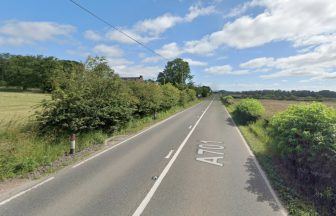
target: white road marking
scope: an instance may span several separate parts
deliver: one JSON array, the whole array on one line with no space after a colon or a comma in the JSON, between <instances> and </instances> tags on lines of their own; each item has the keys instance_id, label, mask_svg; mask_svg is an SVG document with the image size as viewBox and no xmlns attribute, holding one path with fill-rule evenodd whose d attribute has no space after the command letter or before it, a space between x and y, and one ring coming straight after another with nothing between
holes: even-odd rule
<instances>
[{"instance_id":1,"label":"white road marking","mask_svg":"<svg viewBox=\"0 0 336 216\"><path fill-rule=\"evenodd\" d=\"M191 125L187 128L191 129L192 127L192 125Z\"/></svg>"},{"instance_id":2,"label":"white road marking","mask_svg":"<svg viewBox=\"0 0 336 216\"><path fill-rule=\"evenodd\" d=\"M223 159L223 157L200 157L202 158L198 157L200 158L196 158L196 160L207 163L219 166L223 166L223 164L217 161L220 159Z\"/></svg>"},{"instance_id":3,"label":"white road marking","mask_svg":"<svg viewBox=\"0 0 336 216\"><path fill-rule=\"evenodd\" d=\"M192 129L185 138L175 153L162 172L148 193L142 201L138 207L133 214L133 216L140 216L146 207L156 191L163 179L166 175L174 162L177 158L180 153L190 137L202 118L213 102L213 100L212 100L207 107Z\"/></svg>"},{"instance_id":4,"label":"white road marking","mask_svg":"<svg viewBox=\"0 0 336 216\"><path fill-rule=\"evenodd\" d=\"M165 158L168 159L169 159L172 154L174 150L170 150L168 154L167 154Z\"/></svg>"},{"instance_id":5,"label":"white road marking","mask_svg":"<svg viewBox=\"0 0 336 216\"><path fill-rule=\"evenodd\" d=\"M284 215L288 215L287 211L286 210L278 198L269 181L266 175L262 169L260 165L255 156L251 150L245 139L241 133L239 129L233 120L230 114L227 110L225 106L224 108L225 110L229 117L230 117L231 121L234 125L234 126L242 140L244 144L247 149L248 153L251 155L256 166L270 191L274 199L278 205L282 214Z\"/></svg>"},{"instance_id":6,"label":"white road marking","mask_svg":"<svg viewBox=\"0 0 336 216\"><path fill-rule=\"evenodd\" d=\"M219 150L224 149L224 146L217 145L213 144L200 144L199 147L202 148L206 149L210 149L217 150L215 149Z\"/></svg>"},{"instance_id":7,"label":"white road marking","mask_svg":"<svg viewBox=\"0 0 336 216\"><path fill-rule=\"evenodd\" d=\"M125 140L119 143L104 150L82 161L73 166L72 168L75 168L81 165L90 160L94 159L94 158L99 156L103 154L108 151L109 151L126 142L142 134L159 125L165 122L182 113L196 106L193 106L189 108L173 115L166 119L162 121L157 123L133 136L128 138ZM198 103L197 105L199 105Z\"/></svg>"},{"instance_id":8,"label":"white road marking","mask_svg":"<svg viewBox=\"0 0 336 216\"><path fill-rule=\"evenodd\" d=\"M204 144L211 143L218 143L219 144L224 142L218 141L210 141L200 140L201 143L206 143Z\"/></svg>"},{"instance_id":9,"label":"white road marking","mask_svg":"<svg viewBox=\"0 0 336 216\"><path fill-rule=\"evenodd\" d=\"M54 177L51 177L37 184L30 188L20 192L13 196L1 202L0 201L0 206L1 206L20 196L34 189L35 189L40 186L54 179Z\"/></svg>"},{"instance_id":10,"label":"white road marking","mask_svg":"<svg viewBox=\"0 0 336 216\"><path fill-rule=\"evenodd\" d=\"M225 153L212 151L202 149L198 149L197 154L201 154L201 155L206 152L206 153L217 154L222 155Z\"/></svg>"}]
</instances>

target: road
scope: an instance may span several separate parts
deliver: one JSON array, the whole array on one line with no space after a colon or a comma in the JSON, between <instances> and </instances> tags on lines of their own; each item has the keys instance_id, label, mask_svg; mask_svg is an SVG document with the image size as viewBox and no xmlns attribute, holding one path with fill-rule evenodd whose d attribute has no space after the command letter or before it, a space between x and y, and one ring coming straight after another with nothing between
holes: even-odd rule
<instances>
[{"instance_id":1,"label":"road","mask_svg":"<svg viewBox=\"0 0 336 216\"><path fill-rule=\"evenodd\" d=\"M150 128L114 147L108 149L80 163L62 170L42 180L39 184L25 188L20 193L12 194L0 201L0 215L23 215L27 216L48 215L140 215L234 215L282 215L286 214L256 161L220 101L216 100L205 101Z\"/></svg>"}]
</instances>

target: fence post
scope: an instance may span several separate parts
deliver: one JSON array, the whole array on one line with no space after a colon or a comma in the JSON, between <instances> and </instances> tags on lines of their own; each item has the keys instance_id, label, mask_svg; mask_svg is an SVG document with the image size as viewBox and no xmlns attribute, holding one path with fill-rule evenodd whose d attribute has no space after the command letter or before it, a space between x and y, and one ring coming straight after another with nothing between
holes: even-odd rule
<instances>
[{"instance_id":1,"label":"fence post","mask_svg":"<svg viewBox=\"0 0 336 216\"><path fill-rule=\"evenodd\" d=\"M71 134L70 137L70 152L71 156L73 153L74 155L75 149L76 135L75 134Z\"/></svg>"}]
</instances>

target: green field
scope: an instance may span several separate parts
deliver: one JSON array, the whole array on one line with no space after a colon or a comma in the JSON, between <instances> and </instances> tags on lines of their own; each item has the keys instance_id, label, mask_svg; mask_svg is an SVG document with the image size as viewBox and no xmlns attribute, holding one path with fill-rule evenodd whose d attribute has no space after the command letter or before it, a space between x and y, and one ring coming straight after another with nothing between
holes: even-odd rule
<instances>
[{"instance_id":1,"label":"green field","mask_svg":"<svg viewBox=\"0 0 336 216\"><path fill-rule=\"evenodd\" d=\"M0 92L0 121L3 122L7 122L13 120L20 120L20 121L28 119L30 116L34 115L34 111L38 109L38 106L41 101L50 99L50 95L46 94L32 93L24 93L4 92Z\"/></svg>"}]
</instances>

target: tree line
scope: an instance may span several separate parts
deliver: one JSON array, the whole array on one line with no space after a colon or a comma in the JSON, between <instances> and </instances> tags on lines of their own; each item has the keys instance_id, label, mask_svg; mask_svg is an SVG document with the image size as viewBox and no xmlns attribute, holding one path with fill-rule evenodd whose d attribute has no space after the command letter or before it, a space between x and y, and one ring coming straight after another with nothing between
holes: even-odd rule
<instances>
[{"instance_id":1,"label":"tree line","mask_svg":"<svg viewBox=\"0 0 336 216\"><path fill-rule=\"evenodd\" d=\"M40 55L33 56L13 55L6 53L2 53L0 56L0 87L15 87L22 91L32 88L37 88L44 92L51 92L55 84L55 80L59 80L59 77L64 76L68 76L73 73L73 71L85 70L85 67L92 70L92 67L106 67L100 69L103 70L110 71L110 73L114 73L114 69L108 68L108 64L100 64L97 62L104 62L104 57L89 58L90 60L84 63L76 61L67 60L63 60L53 57L47 57ZM157 80L151 82L157 82L163 85L163 84L170 83L182 89L185 84L190 88L196 91L197 96L202 97L207 97L211 92L211 88L207 86L195 86L192 80L192 76L190 72L189 63L179 58L168 62L163 72L159 73Z\"/></svg>"},{"instance_id":2,"label":"tree line","mask_svg":"<svg viewBox=\"0 0 336 216\"><path fill-rule=\"evenodd\" d=\"M325 90L320 91L298 90L287 91L281 90L267 90L245 91L226 91L224 90L220 92L224 94L225 95L232 95L233 97L240 98L246 98L267 99L292 100L321 100L325 98L336 98L336 93L335 91Z\"/></svg>"},{"instance_id":3,"label":"tree line","mask_svg":"<svg viewBox=\"0 0 336 216\"><path fill-rule=\"evenodd\" d=\"M54 57L46 57L39 55L35 56L31 56L13 55L6 53L2 53L4 54L0 54L0 86L9 87L16 87L22 90L26 90L29 88L37 88L45 92L51 92L53 79L57 76L61 74L68 74L75 70L79 70L83 69L84 65L80 62L68 60L61 60Z\"/></svg>"}]
</instances>

